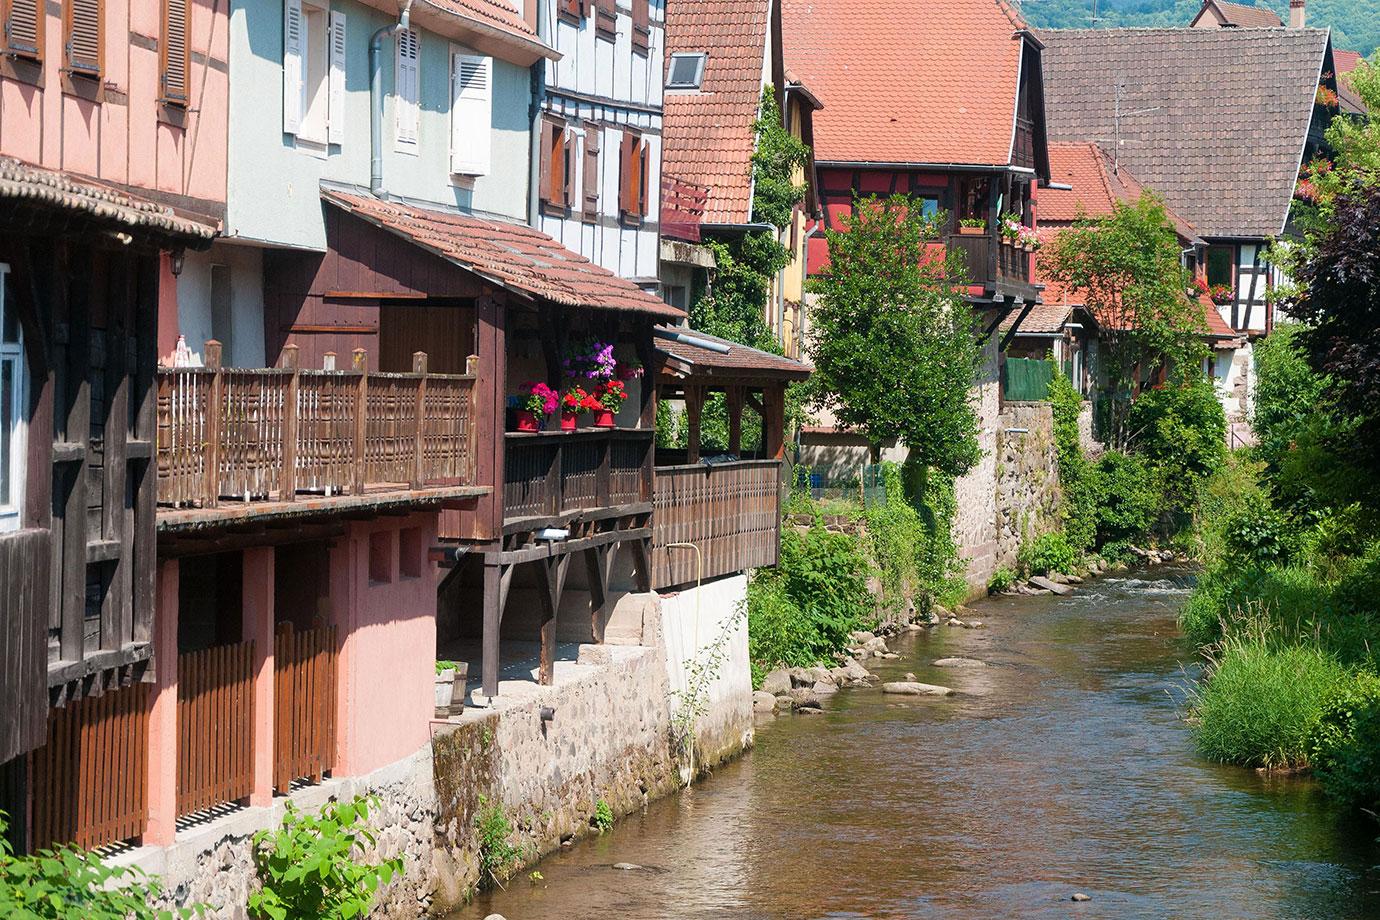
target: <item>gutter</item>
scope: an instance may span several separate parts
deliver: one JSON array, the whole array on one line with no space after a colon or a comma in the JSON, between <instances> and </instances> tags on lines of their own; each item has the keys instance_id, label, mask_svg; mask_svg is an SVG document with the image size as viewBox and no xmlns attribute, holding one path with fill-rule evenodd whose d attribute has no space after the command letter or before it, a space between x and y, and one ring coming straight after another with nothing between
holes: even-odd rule
<instances>
[{"instance_id":1,"label":"gutter","mask_svg":"<svg viewBox=\"0 0 1380 920\"><path fill-rule=\"evenodd\" d=\"M720 354L728 354L731 350L731 345L700 338L670 329L655 327L652 332L655 336Z\"/></svg>"},{"instance_id":2,"label":"gutter","mask_svg":"<svg viewBox=\"0 0 1380 920\"><path fill-rule=\"evenodd\" d=\"M398 22L379 28L370 39L368 54L370 73L370 138L371 146L370 191L375 197L387 199L383 184L382 130L383 106L382 71L382 47L384 38L393 36L409 27L412 0L403 0Z\"/></svg>"}]
</instances>

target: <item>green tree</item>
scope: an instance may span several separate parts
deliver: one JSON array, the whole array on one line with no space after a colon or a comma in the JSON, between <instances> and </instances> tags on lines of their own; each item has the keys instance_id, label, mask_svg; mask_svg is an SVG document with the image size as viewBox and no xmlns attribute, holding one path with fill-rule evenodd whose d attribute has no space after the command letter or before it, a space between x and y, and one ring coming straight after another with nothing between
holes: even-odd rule
<instances>
[{"instance_id":1,"label":"green tree","mask_svg":"<svg viewBox=\"0 0 1380 920\"><path fill-rule=\"evenodd\" d=\"M942 215L927 216L903 195L884 199L868 198L858 203L840 231L826 231L831 264L816 284L819 300L811 314L810 353L815 365L816 399L832 411L841 424L864 435L876 458L882 445L895 439L909 449L905 486L908 498L918 502L927 468L955 477L970 469L980 457L977 416L969 393L982 363L977 319L961 295L962 268L955 257L937 255L932 245L939 239Z\"/></svg>"}]
</instances>

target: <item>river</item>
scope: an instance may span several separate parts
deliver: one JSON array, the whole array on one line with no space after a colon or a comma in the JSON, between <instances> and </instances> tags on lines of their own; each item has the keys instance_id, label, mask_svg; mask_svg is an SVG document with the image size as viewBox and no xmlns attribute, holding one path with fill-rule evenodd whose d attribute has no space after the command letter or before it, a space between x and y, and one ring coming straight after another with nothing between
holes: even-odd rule
<instances>
[{"instance_id":1,"label":"river","mask_svg":"<svg viewBox=\"0 0 1380 920\"><path fill-rule=\"evenodd\" d=\"M698 785L540 863L541 881L519 874L505 890L483 894L455 918L479 918L496 911L511 919L738 917L759 918L1245 918L1264 920L1357 920L1380 917L1380 852L1375 826L1337 813L1307 780L1271 777L1198 760L1182 716L1185 686L1196 665L1193 650L1178 636L1173 619L1190 583L1188 574L1161 571L1100 579L1069 597L1000 598L973 605L985 629L938 628L891 643L902 659L868 664L886 680L908 672L961 691L946 699L887 696L874 689L842 691L828 701L823 716L778 716L759 725L755 750ZM944 656L972 656L989 664L981 669L938 669L929 663ZM1069 901L1075 891L1092 897L1082 904Z\"/></svg>"}]
</instances>

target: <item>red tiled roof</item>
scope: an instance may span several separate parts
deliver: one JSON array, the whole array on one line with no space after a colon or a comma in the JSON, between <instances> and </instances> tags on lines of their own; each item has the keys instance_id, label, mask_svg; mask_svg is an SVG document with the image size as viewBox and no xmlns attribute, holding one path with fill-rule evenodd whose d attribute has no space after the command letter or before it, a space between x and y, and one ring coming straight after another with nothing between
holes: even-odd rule
<instances>
[{"instance_id":1,"label":"red tiled roof","mask_svg":"<svg viewBox=\"0 0 1380 920\"><path fill-rule=\"evenodd\" d=\"M1008 165L1011 157L1018 83L1025 22L1004 0L783 0L785 57L788 67L808 85L825 107L814 116L814 150L818 162L914 163Z\"/></svg>"},{"instance_id":2,"label":"red tiled roof","mask_svg":"<svg viewBox=\"0 0 1380 920\"><path fill-rule=\"evenodd\" d=\"M1215 7L1221 17L1220 27L1252 28L1281 27L1283 23L1278 14L1267 8L1231 2L1227 0L1206 0L1192 22L1196 24L1210 7Z\"/></svg>"},{"instance_id":3,"label":"red tiled roof","mask_svg":"<svg viewBox=\"0 0 1380 920\"><path fill-rule=\"evenodd\" d=\"M804 380L814 371L810 365L689 328L662 326L657 328L658 333L674 334L679 333L691 338L705 340L729 346L728 353L721 353L686 342L668 338L660 334L655 339L656 348L673 360L665 370L673 377L726 377L743 378L764 377L774 379ZM686 371L677 374L676 364L681 365Z\"/></svg>"},{"instance_id":4,"label":"red tiled roof","mask_svg":"<svg viewBox=\"0 0 1380 920\"><path fill-rule=\"evenodd\" d=\"M524 225L504 223L453 212L420 207L334 189L322 189L324 200L378 227L410 241L440 257L510 291L569 306L597 309L625 310L681 319L684 314L631 282L565 248L554 239Z\"/></svg>"},{"instance_id":5,"label":"red tiled roof","mask_svg":"<svg viewBox=\"0 0 1380 920\"><path fill-rule=\"evenodd\" d=\"M1355 69L1362 59L1362 55L1358 51L1340 50L1334 49L1334 63L1336 70L1338 76L1348 73Z\"/></svg>"},{"instance_id":6,"label":"red tiled roof","mask_svg":"<svg viewBox=\"0 0 1380 920\"><path fill-rule=\"evenodd\" d=\"M1126 167L1117 168L1103 149L1097 143L1079 142L1065 142L1048 144L1052 182L1073 186L1071 191L1052 188L1039 190L1037 202L1040 224L1068 224L1083 216L1096 218L1112 215L1115 202L1134 203L1145 190ZM1187 244L1199 238L1196 229L1172 209L1167 208L1167 213L1180 239Z\"/></svg>"},{"instance_id":7,"label":"red tiled roof","mask_svg":"<svg viewBox=\"0 0 1380 920\"><path fill-rule=\"evenodd\" d=\"M666 51L668 67L671 53L705 52L707 56L700 92L666 91L663 102L663 173L687 183L710 189L703 220L707 223L745 223L750 219L751 191L751 157L756 136L753 129L762 92L770 0L681 0L666 5Z\"/></svg>"},{"instance_id":8,"label":"red tiled roof","mask_svg":"<svg viewBox=\"0 0 1380 920\"><path fill-rule=\"evenodd\" d=\"M537 34L513 5L503 0L424 0L429 4L463 18L496 28L502 31L534 40L538 40Z\"/></svg>"},{"instance_id":9,"label":"red tiled roof","mask_svg":"<svg viewBox=\"0 0 1380 920\"><path fill-rule=\"evenodd\" d=\"M1072 311L1072 306L1065 303L1044 302L1035 305L1020 323L1016 335L1052 335L1061 333ZM1009 331L1020 316L1022 309L1016 308L1002 321L999 329L1004 332ZM1046 301L1048 301L1048 292L1046 291Z\"/></svg>"}]
</instances>

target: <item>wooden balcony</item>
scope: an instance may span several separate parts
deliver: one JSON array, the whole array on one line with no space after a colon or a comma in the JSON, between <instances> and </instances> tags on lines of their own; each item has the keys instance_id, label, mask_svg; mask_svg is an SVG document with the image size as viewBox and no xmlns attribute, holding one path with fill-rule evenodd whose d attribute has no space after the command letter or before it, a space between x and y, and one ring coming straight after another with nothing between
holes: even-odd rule
<instances>
[{"instance_id":1,"label":"wooden balcony","mask_svg":"<svg viewBox=\"0 0 1380 920\"><path fill-rule=\"evenodd\" d=\"M652 574L654 587L667 588L778 563L780 540L780 496L782 463L778 460L749 460L726 463L657 466L654 501ZM693 544L698 550L678 546L672 544Z\"/></svg>"},{"instance_id":2,"label":"wooden balcony","mask_svg":"<svg viewBox=\"0 0 1380 920\"><path fill-rule=\"evenodd\" d=\"M1015 293L1025 296L1033 296L1031 276L1031 254L989 233L982 235L952 234L945 239L950 250L962 253L967 267L970 284L982 287L986 290L1002 294Z\"/></svg>"},{"instance_id":3,"label":"wooden balcony","mask_svg":"<svg viewBox=\"0 0 1380 920\"><path fill-rule=\"evenodd\" d=\"M208 367L158 370L158 500L163 517L175 513L174 509L211 509L272 504L286 505L306 499L363 498L389 493L453 489L475 485L474 376L427 374L425 354L415 355L413 373L368 373L363 351L356 353L354 370L298 370L290 352L284 367L268 369L219 368L218 349L207 347Z\"/></svg>"},{"instance_id":4,"label":"wooden balcony","mask_svg":"<svg viewBox=\"0 0 1380 920\"><path fill-rule=\"evenodd\" d=\"M645 429L585 429L568 432L507 433L506 437L504 487L505 533L516 533L579 519L640 514L651 511L653 431Z\"/></svg>"}]
</instances>

